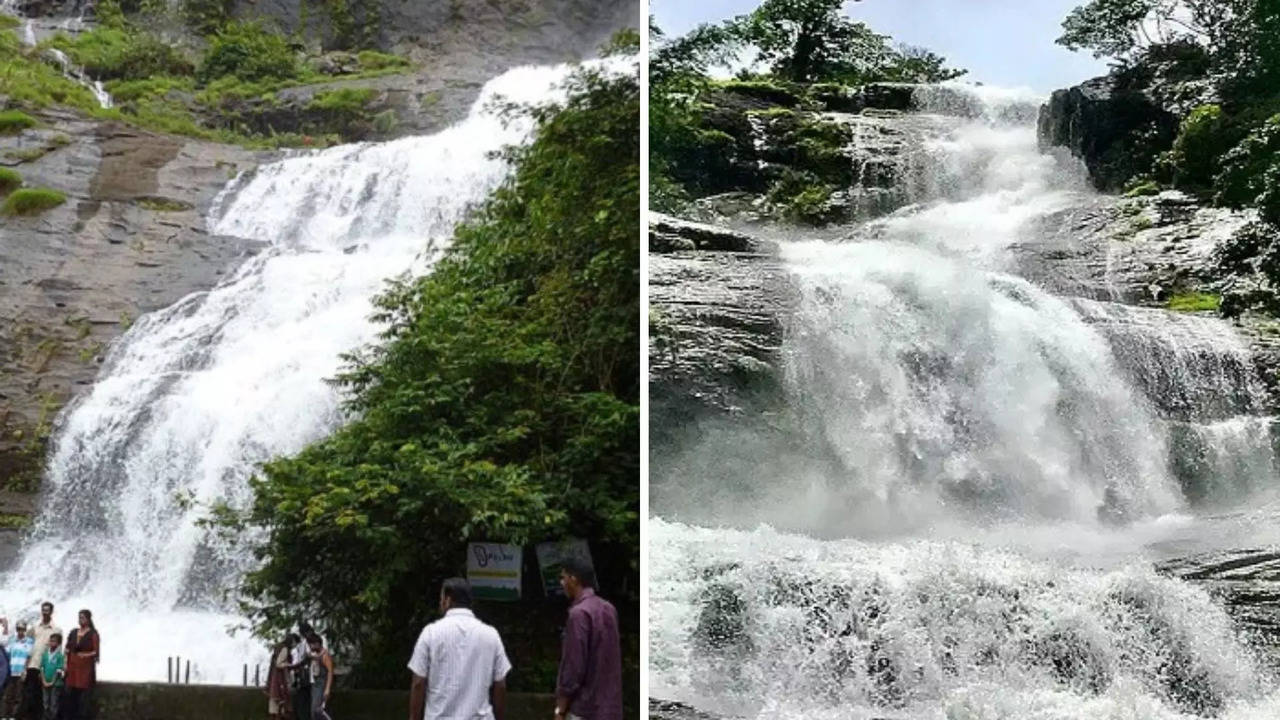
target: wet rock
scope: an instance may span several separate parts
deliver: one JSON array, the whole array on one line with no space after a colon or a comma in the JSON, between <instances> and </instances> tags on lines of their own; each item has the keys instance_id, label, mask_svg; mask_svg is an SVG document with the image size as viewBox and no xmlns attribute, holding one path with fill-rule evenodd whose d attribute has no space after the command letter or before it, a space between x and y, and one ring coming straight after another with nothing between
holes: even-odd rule
<instances>
[{"instance_id":1,"label":"wet rock","mask_svg":"<svg viewBox=\"0 0 1280 720\"><path fill-rule=\"evenodd\" d=\"M222 274L256 244L210 235L204 221L213 199L231 177L267 157L243 149L142 132L119 125L88 122L69 114L54 112L42 114L42 127L0 139L0 157L6 149L42 143L54 148L37 159L15 165L27 185L55 188L67 194L67 203L37 216L4 219L0 245L0 485L35 486L43 460L44 442L65 402L91 385L108 346L140 315L169 305L185 295L211 288Z\"/></svg>"},{"instance_id":2,"label":"wet rock","mask_svg":"<svg viewBox=\"0 0 1280 720\"><path fill-rule=\"evenodd\" d=\"M1042 148L1061 146L1083 160L1096 187L1103 190L1119 189L1130 178L1148 170L1156 154L1170 146L1177 130L1178 119L1174 114L1158 105L1154 98L1143 90L1117 87L1115 78L1108 76L1090 80L1072 88L1055 91L1046 105L1041 109L1038 124L1038 136Z\"/></svg>"}]
</instances>

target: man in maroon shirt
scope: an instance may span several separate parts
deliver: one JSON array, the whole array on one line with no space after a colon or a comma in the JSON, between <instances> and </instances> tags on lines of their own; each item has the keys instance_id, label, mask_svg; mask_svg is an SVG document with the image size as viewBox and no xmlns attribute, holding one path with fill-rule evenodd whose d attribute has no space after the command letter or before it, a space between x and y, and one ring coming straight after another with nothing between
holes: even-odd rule
<instances>
[{"instance_id":1,"label":"man in maroon shirt","mask_svg":"<svg viewBox=\"0 0 1280 720\"><path fill-rule=\"evenodd\" d=\"M564 633L556 696L555 720L621 720L623 712L621 676L621 652L617 613L613 605L595 594L595 572L589 561L573 557L562 564L560 583L571 603Z\"/></svg>"}]
</instances>

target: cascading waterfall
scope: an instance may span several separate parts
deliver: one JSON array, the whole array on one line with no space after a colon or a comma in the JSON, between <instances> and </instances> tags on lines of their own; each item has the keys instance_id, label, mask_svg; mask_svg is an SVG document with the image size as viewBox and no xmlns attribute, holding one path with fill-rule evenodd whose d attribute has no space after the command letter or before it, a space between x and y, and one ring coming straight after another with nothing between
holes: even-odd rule
<instances>
[{"instance_id":1,"label":"cascading waterfall","mask_svg":"<svg viewBox=\"0 0 1280 720\"><path fill-rule=\"evenodd\" d=\"M1223 321L1051 295L1009 272L1016 264L1010 252L1045 215L1093 200L1077 162L1037 150L1032 99L1021 93L948 85L921 95L915 126L936 128L908 169L914 205L846 230L845 241L782 240L780 254L798 297L783 342L786 441L761 435L752 460L719 471L713 458L654 478L650 544L651 697L681 700L715 713L813 718L1077 718L1272 717L1280 707L1272 679L1220 605L1199 587L1155 574L1150 561L1164 551L1213 548L1258 538L1268 514L1210 519L1201 508L1234 507L1277 485L1271 428L1247 349ZM711 433L691 455L739 459L748 440Z\"/></svg>"},{"instance_id":2,"label":"cascading waterfall","mask_svg":"<svg viewBox=\"0 0 1280 720\"><path fill-rule=\"evenodd\" d=\"M508 168L489 153L525 139L531 128L527 120L504 121L491 104L498 96L517 103L553 100L569 67L513 69L487 84L466 120L438 134L383 143L348 145L281 160L235 179L217 200L209 218L212 232L261 240L266 245L214 289L186 297L165 310L141 318L111 350L97 384L63 415L55 432L42 513L24 547L20 566L0 583L0 610L28 613L45 597L58 602L65 623L77 607L91 607L105 640L101 676L116 680L154 680L163 677L168 655L193 658L192 680L239 682L242 663L266 660L257 644L244 636L229 637L225 628L238 622L223 594L252 560L242 547L225 548L211 541L198 522L212 502L245 500L247 479L261 461L298 450L333 431L342 421L339 394L326 381L340 369L340 355L375 339L371 300L396 274L425 271L469 210L502 182Z\"/></svg>"}]
</instances>

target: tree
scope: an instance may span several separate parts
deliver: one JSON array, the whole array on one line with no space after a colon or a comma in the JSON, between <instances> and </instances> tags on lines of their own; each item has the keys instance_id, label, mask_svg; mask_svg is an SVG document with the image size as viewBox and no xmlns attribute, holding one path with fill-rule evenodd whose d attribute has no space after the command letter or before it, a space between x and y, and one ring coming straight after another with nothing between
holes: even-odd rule
<instances>
[{"instance_id":1,"label":"tree","mask_svg":"<svg viewBox=\"0 0 1280 720\"><path fill-rule=\"evenodd\" d=\"M453 243L429 276L396 279L376 302L376 320L384 326L378 342L350 356L336 382L346 390L351 423L293 456L272 460L252 482L249 508L219 508L215 522L230 535L259 539L254 553L261 565L248 574L240 591L242 607L259 635L275 635L301 617L312 618L334 644L361 659L357 672L367 684L395 683L416 629L433 616L440 579L460 572L468 540L523 544L573 533L591 541L602 585L624 610L637 604L639 541L639 123L640 94L637 68L621 76L588 69L575 73L563 104L527 109L538 125L534 143L504 151L515 171L468 223L458 229Z\"/></svg>"},{"instance_id":2,"label":"tree","mask_svg":"<svg viewBox=\"0 0 1280 720\"><path fill-rule=\"evenodd\" d=\"M1130 60L1151 46L1189 40L1204 44L1209 42L1212 28L1222 20L1222 3L1215 0L1092 0L1088 4L1075 8L1063 22L1064 33L1056 42L1072 50L1090 49L1096 57L1108 57L1124 60Z\"/></svg>"},{"instance_id":3,"label":"tree","mask_svg":"<svg viewBox=\"0 0 1280 720\"><path fill-rule=\"evenodd\" d=\"M892 52L886 43L887 37L875 33L865 24L854 22L840 13L844 0L765 0L754 12L737 19L736 23L743 38L758 50L760 60L768 63L775 74L792 82L809 82L832 79L857 77L886 64Z\"/></svg>"}]
</instances>

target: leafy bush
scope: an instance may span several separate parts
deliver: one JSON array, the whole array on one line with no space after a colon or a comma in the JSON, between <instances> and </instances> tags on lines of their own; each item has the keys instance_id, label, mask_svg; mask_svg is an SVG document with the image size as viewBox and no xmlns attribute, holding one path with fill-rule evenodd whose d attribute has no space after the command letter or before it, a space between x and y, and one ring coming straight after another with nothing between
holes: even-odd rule
<instances>
[{"instance_id":1,"label":"leafy bush","mask_svg":"<svg viewBox=\"0 0 1280 720\"><path fill-rule=\"evenodd\" d=\"M794 221L812 224L820 224L830 220L832 212L830 201L834 191L833 187L824 183L818 176L811 172L787 168L771 186L766 196L767 201L772 205L785 217Z\"/></svg>"},{"instance_id":2,"label":"leafy bush","mask_svg":"<svg viewBox=\"0 0 1280 720\"><path fill-rule=\"evenodd\" d=\"M228 76L232 76L244 81L280 80L296 78L302 73L302 66L295 52L284 37L267 29L259 22L232 22L221 28L213 38L199 70L199 78L205 82Z\"/></svg>"},{"instance_id":3,"label":"leafy bush","mask_svg":"<svg viewBox=\"0 0 1280 720\"><path fill-rule=\"evenodd\" d=\"M1222 109L1218 104L1208 104L1195 108L1182 122L1172 147L1170 160L1173 170L1173 181L1176 186L1185 189L1204 189L1209 187L1218 168L1220 156L1232 146L1225 126Z\"/></svg>"},{"instance_id":4,"label":"leafy bush","mask_svg":"<svg viewBox=\"0 0 1280 720\"><path fill-rule=\"evenodd\" d=\"M20 187L23 181L20 173L10 168L4 167L0 167L0 194L6 194Z\"/></svg>"},{"instance_id":5,"label":"leafy bush","mask_svg":"<svg viewBox=\"0 0 1280 720\"><path fill-rule=\"evenodd\" d=\"M67 200L63 193L45 188L25 188L16 190L9 194L0 210L0 214L9 216L18 215L34 215L62 204Z\"/></svg>"},{"instance_id":6,"label":"leafy bush","mask_svg":"<svg viewBox=\"0 0 1280 720\"><path fill-rule=\"evenodd\" d=\"M1135 178L1135 181L1131 181L1126 187L1123 196L1127 198L1132 198L1158 195L1161 191L1161 187L1158 182L1149 179Z\"/></svg>"},{"instance_id":7,"label":"leafy bush","mask_svg":"<svg viewBox=\"0 0 1280 720\"><path fill-rule=\"evenodd\" d=\"M34 118L23 112L15 110L0 111L0 134L16 134L24 130L35 126L37 122Z\"/></svg>"},{"instance_id":8,"label":"leafy bush","mask_svg":"<svg viewBox=\"0 0 1280 720\"><path fill-rule=\"evenodd\" d=\"M1280 113L1267 119L1262 125L1246 135L1237 145L1222 155L1217 161L1221 169L1214 181L1216 203L1234 207L1241 207L1254 203L1263 191L1263 178L1267 170L1275 163L1280 152Z\"/></svg>"},{"instance_id":9,"label":"leafy bush","mask_svg":"<svg viewBox=\"0 0 1280 720\"><path fill-rule=\"evenodd\" d=\"M52 45L64 51L77 64L85 68L89 75L102 79L143 79L158 75L190 75L194 70L194 64L174 47L153 34L109 27L100 27L72 38L61 33L51 41Z\"/></svg>"},{"instance_id":10,"label":"leafy bush","mask_svg":"<svg viewBox=\"0 0 1280 720\"><path fill-rule=\"evenodd\" d=\"M235 0L183 0L181 6L181 13L188 26L200 33L206 35L213 34L230 21L235 5Z\"/></svg>"}]
</instances>

